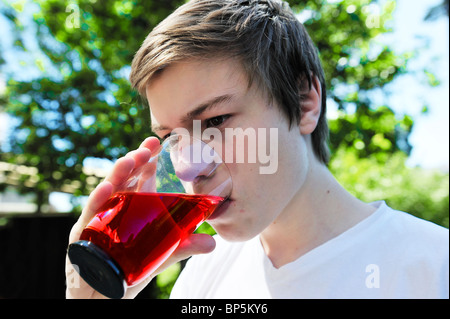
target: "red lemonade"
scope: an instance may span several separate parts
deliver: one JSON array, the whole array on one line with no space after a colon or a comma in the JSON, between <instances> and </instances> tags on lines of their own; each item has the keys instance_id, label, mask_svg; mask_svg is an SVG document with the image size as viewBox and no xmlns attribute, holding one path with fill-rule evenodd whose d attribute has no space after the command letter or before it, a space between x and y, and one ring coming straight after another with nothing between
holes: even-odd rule
<instances>
[{"instance_id":1,"label":"red lemonade","mask_svg":"<svg viewBox=\"0 0 450 319\"><path fill-rule=\"evenodd\" d=\"M103 250L120 266L125 276L125 280L128 286L135 285L157 269L178 246L181 242L191 234L200 223L210 216L215 209L224 199L217 196L162 193L129 193L123 192L115 195L107 202L90 222L81 235L80 240L90 241Z\"/></svg>"}]
</instances>

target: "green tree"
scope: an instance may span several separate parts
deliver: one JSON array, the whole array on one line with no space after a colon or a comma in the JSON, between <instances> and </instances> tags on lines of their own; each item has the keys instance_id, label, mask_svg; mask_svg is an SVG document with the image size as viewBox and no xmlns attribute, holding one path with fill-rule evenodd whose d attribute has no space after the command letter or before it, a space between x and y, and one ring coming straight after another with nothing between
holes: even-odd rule
<instances>
[{"instance_id":1,"label":"green tree","mask_svg":"<svg viewBox=\"0 0 450 319\"><path fill-rule=\"evenodd\" d=\"M2 153L0 160L35 167L40 171L33 184L39 206L47 202L49 192L62 189L70 189L77 195L87 195L98 181L87 176L82 170L85 157L96 157L114 160L137 146L144 137L150 135L148 110L131 89L126 77L133 56L149 31L183 1L102 1L82 0L74 4L52 0L36 2L40 6L33 15L36 30L34 34L40 49L47 58L38 58L33 62L41 73L30 79L18 80L12 75L8 80L8 98L5 104L6 111L18 121L6 152ZM333 3L318 1L289 1L298 12L307 13L305 24L319 49L326 73L329 99L335 101L341 110L346 110L350 105L368 116L377 105L372 105L367 95L372 89L382 87L405 69L406 57L397 56L386 47L374 44L373 38L387 31L386 24L394 9L394 1L389 2L376 15L372 11L370 1L344 1ZM353 136L354 128L348 123L343 123L340 128L332 131L331 145L333 150L337 148L343 134L348 142L357 146L378 144L388 152L396 150L399 138L406 142L405 136L391 131L382 133L368 130L363 126L359 127L357 136ZM25 52L30 49L24 44L24 26L19 17L28 2L24 0L2 8L1 12L11 21L15 30L15 48ZM374 149L368 146L360 156L368 156ZM31 183L22 183L22 191L28 191L25 186ZM387 140L392 144L387 150Z\"/></svg>"},{"instance_id":2,"label":"green tree","mask_svg":"<svg viewBox=\"0 0 450 319\"><path fill-rule=\"evenodd\" d=\"M35 36L41 50L48 59L35 59L35 64L41 72L31 79L19 80L13 75L8 79L7 101L3 104L7 112L18 121L7 147L7 151L1 154L0 160L38 168L38 180L31 184L37 195L38 208L48 202L48 195L53 191L68 189L78 195L88 194L99 180L91 180L83 171L83 161L88 157L115 159L139 145L139 141L150 135L148 108L142 106L135 92L131 90L127 78L127 72L133 56L148 33L157 23L175 9L182 1L143 1L139 3L132 1L92 1L85 0L72 3L57 1L38 1L39 8L33 15L36 28ZM24 43L24 23L18 18L25 9L28 1L21 1L0 9L13 25L16 50L28 52L29 48ZM23 183L19 185L21 191L27 192L31 183Z\"/></svg>"},{"instance_id":3,"label":"green tree","mask_svg":"<svg viewBox=\"0 0 450 319\"><path fill-rule=\"evenodd\" d=\"M11 116L15 128L10 141L1 146L0 161L37 167L39 174L32 182L25 175L18 185L23 192L36 191L39 207L47 202L49 192L69 188L77 195L87 195L98 181L83 173L84 160L89 157L116 159L135 147L150 133L148 108L131 89L127 79L132 57L150 30L184 1L180 0L116 0L112 1L82 0L75 2L63 2L55 0L37 0L32 23L35 29L27 27L21 16L31 4L28 0L19 0L9 4L0 4L0 12L8 21L13 30L13 48L1 48L0 61L5 60L6 49L31 55L33 50L27 43L25 33L35 38L41 55L23 68L24 73L34 69L34 76L26 77L4 72L6 64L0 65L7 82L7 91L0 101L1 108ZM367 201L387 198L393 207L411 212L448 227L448 174L431 173L405 167L405 160L411 148L408 138L414 121L408 116L399 117L386 105L376 105L370 96L407 71L407 64L410 54L398 55L377 41L378 36L391 30L389 26L395 7L395 1L385 1L383 7L377 1L361 0L346 0L329 2L322 0L288 0L299 15L319 49L326 75L329 103L338 105L338 115L330 121L332 158L330 167L337 177L351 192ZM158 279L157 285L164 286L161 293L166 297L180 269L176 267Z\"/></svg>"}]
</instances>

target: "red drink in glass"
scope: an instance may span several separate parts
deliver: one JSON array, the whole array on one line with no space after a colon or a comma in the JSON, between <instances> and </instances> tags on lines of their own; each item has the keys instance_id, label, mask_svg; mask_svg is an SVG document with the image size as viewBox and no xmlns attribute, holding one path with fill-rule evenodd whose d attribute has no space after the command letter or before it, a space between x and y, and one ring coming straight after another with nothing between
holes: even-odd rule
<instances>
[{"instance_id":1,"label":"red drink in glass","mask_svg":"<svg viewBox=\"0 0 450 319\"><path fill-rule=\"evenodd\" d=\"M106 203L89 223L80 236L80 241L94 247L96 255L106 253L107 263L112 264L128 286L136 285L152 273L167 259L183 240L191 234L199 224L209 217L215 209L224 199L220 196L161 193L145 193L123 192L116 194ZM92 267L100 268L97 260L91 261L87 260L84 279L93 286L98 282L110 280L109 270L104 274L99 269L99 274L91 271ZM78 258L78 263L82 263L84 259L75 252L74 260ZM71 261L76 264L76 260ZM98 289L101 293L102 288Z\"/></svg>"}]
</instances>

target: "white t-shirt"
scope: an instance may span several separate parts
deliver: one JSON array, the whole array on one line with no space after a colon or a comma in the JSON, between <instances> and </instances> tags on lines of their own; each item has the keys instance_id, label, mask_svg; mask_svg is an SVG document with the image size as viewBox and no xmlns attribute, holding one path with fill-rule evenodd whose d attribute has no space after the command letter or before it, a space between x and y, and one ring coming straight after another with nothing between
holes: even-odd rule
<instances>
[{"instance_id":1,"label":"white t-shirt","mask_svg":"<svg viewBox=\"0 0 450 319\"><path fill-rule=\"evenodd\" d=\"M447 229L390 208L383 202L375 202L377 210L367 218L343 233L314 249L292 262L276 269L265 254L258 236L246 242L238 243L230 243L216 236L216 249L210 254L194 256L187 263L172 291L171 298L221 298L225 299L306 298L449 298L449 233Z\"/></svg>"}]
</instances>

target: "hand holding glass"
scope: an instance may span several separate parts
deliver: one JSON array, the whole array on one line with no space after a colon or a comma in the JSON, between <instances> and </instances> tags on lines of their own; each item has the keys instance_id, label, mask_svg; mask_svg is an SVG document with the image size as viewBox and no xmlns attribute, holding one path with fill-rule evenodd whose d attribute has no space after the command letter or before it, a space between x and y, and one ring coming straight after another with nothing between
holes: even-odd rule
<instances>
[{"instance_id":1,"label":"hand holding glass","mask_svg":"<svg viewBox=\"0 0 450 319\"><path fill-rule=\"evenodd\" d=\"M127 288L138 284L152 274L195 229L212 214L231 193L232 183L228 169L216 152L206 143L187 135L171 135L154 153L148 162L134 170L126 182L119 186L114 194L96 214L83 231L79 241L69 245L68 254L70 261L74 264L81 277L97 291L110 298L122 298Z\"/></svg>"}]
</instances>

